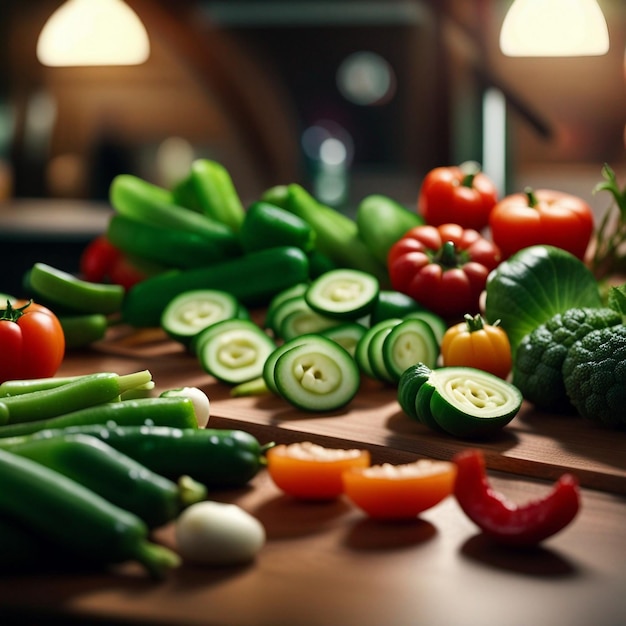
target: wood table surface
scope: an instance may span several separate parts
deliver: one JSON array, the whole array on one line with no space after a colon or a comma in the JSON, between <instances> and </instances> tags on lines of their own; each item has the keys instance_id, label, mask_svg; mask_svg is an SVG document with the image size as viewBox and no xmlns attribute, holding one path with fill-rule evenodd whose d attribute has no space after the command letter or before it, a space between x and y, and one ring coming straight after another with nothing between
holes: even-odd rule
<instances>
[{"instance_id":1,"label":"wood table surface","mask_svg":"<svg viewBox=\"0 0 626 626\"><path fill-rule=\"evenodd\" d=\"M466 442L427 432L401 414L391 390L365 381L361 393L346 410L334 415L302 415L272 396L231 399L230 390L202 372L194 358L160 336L148 332L119 337L66 358L61 374L150 369L158 391L190 384L203 388L211 398L212 427L242 427L265 441L314 440L331 446L362 445L373 451L375 461L404 462L421 457L448 458L459 448L478 445L486 452L492 485L517 502L544 496L554 478L567 469L577 474L583 485L581 511L572 524L534 550L520 551L494 546L483 537L450 497L409 524L374 523L344 500L311 504L298 502L282 494L263 470L246 489L211 494L214 499L235 502L259 518L266 528L267 542L254 562L242 567L210 568L185 564L162 581L152 581L133 563L103 572L57 572L2 576L0 587L0 624L128 624L234 626L467 626L615 626L626 623L626 501L624 488L626 433L601 430L577 419L537 415L527 406L502 435L491 441ZM158 539L173 545L172 526L158 530Z\"/></svg>"}]
</instances>

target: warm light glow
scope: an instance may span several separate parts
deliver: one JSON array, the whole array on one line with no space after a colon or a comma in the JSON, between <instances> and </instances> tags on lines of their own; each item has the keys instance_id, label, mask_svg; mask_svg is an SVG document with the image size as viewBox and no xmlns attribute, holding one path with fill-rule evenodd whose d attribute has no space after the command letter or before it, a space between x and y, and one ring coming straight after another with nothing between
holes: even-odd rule
<instances>
[{"instance_id":1,"label":"warm light glow","mask_svg":"<svg viewBox=\"0 0 626 626\"><path fill-rule=\"evenodd\" d=\"M40 35L37 46L37 56L42 64L50 66L123 65L132 65L144 63L149 56L150 48L147 32L139 19L130 7L120 0L67 0L47 21Z\"/></svg>"},{"instance_id":2,"label":"warm light glow","mask_svg":"<svg viewBox=\"0 0 626 626\"><path fill-rule=\"evenodd\" d=\"M512 56L591 56L607 54L609 48L608 28L603 13L595 0L514 0L505 18L500 35L500 48L505 55Z\"/></svg>"}]
</instances>

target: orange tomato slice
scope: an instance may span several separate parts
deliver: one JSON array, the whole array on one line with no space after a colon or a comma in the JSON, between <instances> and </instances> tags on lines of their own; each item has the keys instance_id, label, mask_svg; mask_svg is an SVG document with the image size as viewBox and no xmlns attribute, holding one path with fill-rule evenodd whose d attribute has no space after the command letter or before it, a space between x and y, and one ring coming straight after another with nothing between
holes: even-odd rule
<instances>
[{"instance_id":1,"label":"orange tomato slice","mask_svg":"<svg viewBox=\"0 0 626 626\"><path fill-rule=\"evenodd\" d=\"M328 448L309 442L301 442L287 445L283 444L272 447L266 453L268 473L276 485L287 494L301 499L316 500L329 500L339 497L343 492L342 474L351 468L364 468L370 466L370 455L368 451L356 449L336 449Z\"/></svg>"},{"instance_id":2,"label":"orange tomato slice","mask_svg":"<svg viewBox=\"0 0 626 626\"><path fill-rule=\"evenodd\" d=\"M456 465L450 462L421 459L415 462L401 465L383 464L360 469L353 468L343 473L344 489L345 495L357 506L372 518L380 520L405 520L415 518L422 512L436 505L453 492L456 473Z\"/></svg>"}]
</instances>

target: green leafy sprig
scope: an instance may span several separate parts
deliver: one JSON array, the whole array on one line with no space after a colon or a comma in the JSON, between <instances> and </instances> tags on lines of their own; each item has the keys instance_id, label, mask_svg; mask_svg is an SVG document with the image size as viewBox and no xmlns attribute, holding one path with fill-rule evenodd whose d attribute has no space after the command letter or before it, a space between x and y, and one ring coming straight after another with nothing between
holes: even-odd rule
<instances>
[{"instance_id":1,"label":"green leafy sprig","mask_svg":"<svg viewBox=\"0 0 626 626\"><path fill-rule=\"evenodd\" d=\"M605 212L594 236L594 251L590 263L590 268L596 278L600 280L614 274L624 274L626 270L626 187L620 189L615 173L608 164L604 164L602 171L604 180L594 187L593 194L602 191L608 191L612 196L612 202Z\"/></svg>"}]
</instances>

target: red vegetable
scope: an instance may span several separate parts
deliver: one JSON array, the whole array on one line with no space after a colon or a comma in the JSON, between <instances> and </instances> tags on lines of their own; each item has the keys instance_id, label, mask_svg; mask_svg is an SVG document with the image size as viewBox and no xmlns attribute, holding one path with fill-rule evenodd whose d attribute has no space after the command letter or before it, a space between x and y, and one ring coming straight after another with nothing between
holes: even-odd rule
<instances>
[{"instance_id":1,"label":"red vegetable","mask_svg":"<svg viewBox=\"0 0 626 626\"><path fill-rule=\"evenodd\" d=\"M536 190L526 189L525 193L509 195L498 202L491 212L489 222L494 243L500 248L504 259L523 248L539 244L552 245L563 249L583 260L594 228L594 222L592 210L586 202L575 196L552 190Z\"/></svg>"},{"instance_id":2,"label":"red vegetable","mask_svg":"<svg viewBox=\"0 0 626 626\"><path fill-rule=\"evenodd\" d=\"M458 167L439 167L430 171L423 180L418 199L418 211L423 217L427 224L437 226L447 223L455 223L465 228L480 230L488 225L490 213L497 201L498 197L496 186L488 176L481 172L476 163L465 163Z\"/></svg>"},{"instance_id":3,"label":"red vegetable","mask_svg":"<svg viewBox=\"0 0 626 626\"><path fill-rule=\"evenodd\" d=\"M343 473L343 479L345 495L372 518L380 520L401 520L414 519L422 512L436 505L452 493L456 471L455 465L447 461L435 461L427 459L421 459L415 462L399 465L386 464L367 467L353 467Z\"/></svg>"},{"instance_id":4,"label":"red vegetable","mask_svg":"<svg viewBox=\"0 0 626 626\"><path fill-rule=\"evenodd\" d=\"M55 374L63 361L65 350L65 340L62 326L54 313L45 307L32 302L19 301L12 304L7 302L6 307L0 310L0 377L0 383L10 380L50 377Z\"/></svg>"},{"instance_id":5,"label":"red vegetable","mask_svg":"<svg viewBox=\"0 0 626 626\"><path fill-rule=\"evenodd\" d=\"M485 286L489 272L499 264L500 256L497 247L473 229L464 229L457 224L444 224L438 227L429 225L414 227L391 247L388 257L388 270L393 288L410 296L425 307L446 318L462 317L466 313L479 313L479 297Z\"/></svg>"},{"instance_id":6,"label":"red vegetable","mask_svg":"<svg viewBox=\"0 0 626 626\"><path fill-rule=\"evenodd\" d=\"M580 499L577 479L571 474L564 474L555 484L550 492L543 498L521 505L510 502L502 495L493 490L486 475L484 458L481 451L470 449L457 454L453 459L457 466L457 473L454 491L457 500L463 511L487 536L500 543L513 546L533 546L563 529L575 518L580 506Z\"/></svg>"},{"instance_id":7,"label":"red vegetable","mask_svg":"<svg viewBox=\"0 0 626 626\"><path fill-rule=\"evenodd\" d=\"M367 450L353 449L336 449L324 447L310 442L277 445L269 449L266 454L268 472L275 484L287 494L305 500L329 500L339 497L344 491L342 474L352 468L361 468L370 466L370 454Z\"/></svg>"},{"instance_id":8,"label":"red vegetable","mask_svg":"<svg viewBox=\"0 0 626 626\"><path fill-rule=\"evenodd\" d=\"M113 245L106 236L100 235L90 242L83 251L80 260L80 271L83 278L88 281L101 283L108 282L120 285L127 289L157 272L159 268L153 268L151 264L144 260L138 261L131 260L129 256Z\"/></svg>"}]
</instances>

